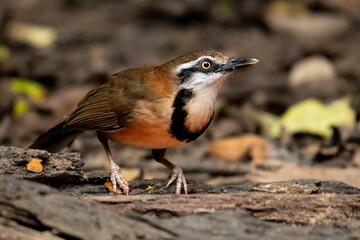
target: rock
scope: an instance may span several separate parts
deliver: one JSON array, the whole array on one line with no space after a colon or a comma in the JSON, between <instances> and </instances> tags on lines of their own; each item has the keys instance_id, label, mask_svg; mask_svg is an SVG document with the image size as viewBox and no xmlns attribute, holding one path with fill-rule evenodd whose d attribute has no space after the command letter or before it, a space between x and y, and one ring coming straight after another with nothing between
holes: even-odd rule
<instances>
[{"instance_id":1,"label":"rock","mask_svg":"<svg viewBox=\"0 0 360 240\"><path fill-rule=\"evenodd\" d=\"M63 239L171 239L172 235L149 224L140 222L132 218L107 209L99 204L89 201L79 200L78 198L63 194L48 186L32 182L1 176L0 187L0 218L13 221L27 228L29 232L36 229L39 231L50 230L51 235L38 237L38 239L55 239L60 236ZM0 220L0 229L4 229L3 224Z\"/></svg>"},{"instance_id":2,"label":"rock","mask_svg":"<svg viewBox=\"0 0 360 240\"><path fill-rule=\"evenodd\" d=\"M80 153L49 153L45 150L25 149L21 148L0 146L0 175L5 176L10 175L14 177L28 179L49 184L56 185L74 181L80 181L82 178L82 170L84 162L80 157ZM45 169L39 173L36 173L27 171L26 166L32 158L42 160L42 164Z\"/></svg>"},{"instance_id":3,"label":"rock","mask_svg":"<svg viewBox=\"0 0 360 240\"><path fill-rule=\"evenodd\" d=\"M244 183L240 185L214 188L213 192L209 194L198 194L174 196L169 194L165 195L153 194L121 196L97 195L76 197L60 192L55 189L45 185L11 177L0 176L0 239L160 239L202 239L206 238L215 239L272 239L276 237L280 239L354 239L359 235L359 189L350 186L340 182L305 180L271 183Z\"/></svg>"},{"instance_id":4,"label":"rock","mask_svg":"<svg viewBox=\"0 0 360 240\"><path fill-rule=\"evenodd\" d=\"M334 67L330 61L324 57L319 55L315 55L307 58L302 59L294 64L291 69L289 73L288 82L290 88L294 91L297 98L303 99L309 97L316 97L322 99L326 99L334 97L338 93L337 76Z\"/></svg>"}]
</instances>

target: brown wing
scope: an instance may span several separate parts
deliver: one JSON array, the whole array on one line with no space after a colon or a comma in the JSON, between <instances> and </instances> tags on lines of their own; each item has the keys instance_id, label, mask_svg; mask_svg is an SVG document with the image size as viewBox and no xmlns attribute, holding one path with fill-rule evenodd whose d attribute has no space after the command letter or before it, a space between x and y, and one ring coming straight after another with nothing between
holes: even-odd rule
<instances>
[{"instance_id":1,"label":"brown wing","mask_svg":"<svg viewBox=\"0 0 360 240\"><path fill-rule=\"evenodd\" d=\"M109 131L119 129L125 127L131 120L131 112L138 100L149 100L157 97L152 90L146 88L146 77L143 73L147 73L146 68L141 69L131 69L120 72L114 75L105 83L95 88L86 95L78 105L76 110L70 115L65 124L64 131L75 130L85 131L90 130L96 130Z\"/></svg>"}]
</instances>

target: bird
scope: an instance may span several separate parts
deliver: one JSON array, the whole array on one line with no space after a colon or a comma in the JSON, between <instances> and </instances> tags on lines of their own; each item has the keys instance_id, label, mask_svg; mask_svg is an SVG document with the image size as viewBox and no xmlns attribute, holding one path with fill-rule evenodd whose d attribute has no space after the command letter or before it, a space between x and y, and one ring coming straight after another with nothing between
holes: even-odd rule
<instances>
[{"instance_id":1,"label":"bird","mask_svg":"<svg viewBox=\"0 0 360 240\"><path fill-rule=\"evenodd\" d=\"M97 136L104 149L110 165L110 178L113 194L119 187L125 195L129 195L129 188L128 183L121 174L121 170L114 160L108 142L110 140L122 144L151 150L154 159L165 166L171 171L165 187L175 184L175 194L188 193L186 180L182 169L165 158L166 149L192 142L205 132L213 118L216 99L223 82L237 69L253 65L259 62L255 57L229 57L217 51L211 50L197 50L180 56L161 65L126 69L112 75L108 79L92 89L78 104L75 110L61 122L42 134L28 148L46 150L50 152L57 152L71 145L75 138L85 131L96 131Z\"/></svg>"}]
</instances>

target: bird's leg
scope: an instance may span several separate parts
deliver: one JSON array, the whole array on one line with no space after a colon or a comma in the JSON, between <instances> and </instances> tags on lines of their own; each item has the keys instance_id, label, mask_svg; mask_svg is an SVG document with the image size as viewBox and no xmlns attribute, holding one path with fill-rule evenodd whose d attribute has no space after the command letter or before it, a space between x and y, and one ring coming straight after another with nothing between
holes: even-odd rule
<instances>
[{"instance_id":1,"label":"bird's leg","mask_svg":"<svg viewBox=\"0 0 360 240\"><path fill-rule=\"evenodd\" d=\"M102 133L97 132L97 135L99 140L102 144L106 153L108 160L110 164L110 169L111 171L110 178L112 185L113 189L113 193L116 193L117 185L123 190L124 194L128 195L129 191L128 183L127 182L123 177L121 174L120 168L113 160L111 152L109 147L107 138L100 134Z\"/></svg>"},{"instance_id":2,"label":"bird's leg","mask_svg":"<svg viewBox=\"0 0 360 240\"><path fill-rule=\"evenodd\" d=\"M165 160L164 154L165 156L166 149L153 149L152 152L153 158L158 162L166 166L171 172L168 182L167 181L166 188L176 180L176 194L180 194L182 188L184 189L184 193L187 194L187 185L185 177L181 168L175 165L166 159Z\"/></svg>"}]
</instances>

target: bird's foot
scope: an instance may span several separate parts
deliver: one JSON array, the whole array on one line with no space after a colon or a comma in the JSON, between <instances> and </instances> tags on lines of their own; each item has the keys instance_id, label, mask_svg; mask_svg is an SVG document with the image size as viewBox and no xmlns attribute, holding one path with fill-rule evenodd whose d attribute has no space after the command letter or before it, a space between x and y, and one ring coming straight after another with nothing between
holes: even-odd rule
<instances>
[{"instance_id":1,"label":"bird's foot","mask_svg":"<svg viewBox=\"0 0 360 240\"><path fill-rule=\"evenodd\" d=\"M120 168L117 164L113 163L112 163L110 167L111 171L110 178L112 185L113 189L112 193L116 193L117 187L118 185L125 195L128 195L129 191L129 187L127 182L123 177L121 174L120 169Z\"/></svg>"},{"instance_id":2,"label":"bird's foot","mask_svg":"<svg viewBox=\"0 0 360 240\"><path fill-rule=\"evenodd\" d=\"M187 194L187 185L185 177L183 171L180 167L176 166L173 168L168 181L166 185L166 188L170 186L169 185L175 182L176 179L176 189L175 194L179 195L181 192L182 188L184 189L184 193Z\"/></svg>"}]
</instances>

